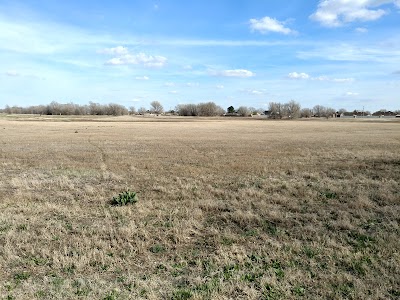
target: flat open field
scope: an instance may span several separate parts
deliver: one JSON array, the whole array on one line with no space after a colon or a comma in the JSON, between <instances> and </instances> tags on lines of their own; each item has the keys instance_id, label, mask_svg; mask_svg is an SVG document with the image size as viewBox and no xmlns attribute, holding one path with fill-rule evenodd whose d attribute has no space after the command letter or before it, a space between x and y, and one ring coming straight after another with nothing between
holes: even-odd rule
<instances>
[{"instance_id":1,"label":"flat open field","mask_svg":"<svg viewBox=\"0 0 400 300\"><path fill-rule=\"evenodd\" d=\"M0 299L324 299L398 299L400 295L400 122L341 120L281 121L242 119L151 119L127 117L120 118L1 117L0 122ZM138 192L138 202L132 205L112 206L112 197L128 189Z\"/></svg>"}]
</instances>

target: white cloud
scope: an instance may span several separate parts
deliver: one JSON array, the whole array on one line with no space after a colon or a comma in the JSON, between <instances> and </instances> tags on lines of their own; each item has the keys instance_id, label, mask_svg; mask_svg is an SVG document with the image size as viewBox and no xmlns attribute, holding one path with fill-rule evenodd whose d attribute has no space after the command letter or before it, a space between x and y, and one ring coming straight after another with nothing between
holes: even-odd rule
<instances>
[{"instance_id":1,"label":"white cloud","mask_svg":"<svg viewBox=\"0 0 400 300\"><path fill-rule=\"evenodd\" d=\"M134 78L137 80L147 80L151 79L147 76L139 76Z\"/></svg>"},{"instance_id":2,"label":"white cloud","mask_svg":"<svg viewBox=\"0 0 400 300\"><path fill-rule=\"evenodd\" d=\"M164 86L171 87L175 86L175 83L173 82L166 82L165 81Z\"/></svg>"},{"instance_id":3,"label":"white cloud","mask_svg":"<svg viewBox=\"0 0 400 300\"><path fill-rule=\"evenodd\" d=\"M196 82L192 83L193 82L190 82L186 83L186 86L189 87L198 87L199 85L200 84Z\"/></svg>"},{"instance_id":4,"label":"white cloud","mask_svg":"<svg viewBox=\"0 0 400 300\"><path fill-rule=\"evenodd\" d=\"M274 19L267 16L266 17L259 19L250 19L250 27L252 31L259 31L259 32L264 34L265 33L272 32L285 34L287 34L285 35L297 33L296 32L284 26L286 22L281 22L275 19Z\"/></svg>"},{"instance_id":5,"label":"white cloud","mask_svg":"<svg viewBox=\"0 0 400 300\"><path fill-rule=\"evenodd\" d=\"M346 94L344 95L349 96L358 96L359 94L360 93L352 92L346 92Z\"/></svg>"},{"instance_id":6,"label":"white cloud","mask_svg":"<svg viewBox=\"0 0 400 300\"><path fill-rule=\"evenodd\" d=\"M218 72L214 75L217 75L225 77L234 77L243 78L247 78L255 76L255 73L252 72L248 70L242 69L236 69L232 70L226 70Z\"/></svg>"},{"instance_id":7,"label":"white cloud","mask_svg":"<svg viewBox=\"0 0 400 300\"><path fill-rule=\"evenodd\" d=\"M364 46L348 44L326 45L321 47L317 47L311 50L301 51L297 51L297 56L302 59L309 59L320 58L325 60L340 61L364 61L369 63L374 62L383 62L393 64L400 63L400 54L398 41L389 42L393 45L378 44L373 46Z\"/></svg>"},{"instance_id":8,"label":"white cloud","mask_svg":"<svg viewBox=\"0 0 400 300\"><path fill-rule=\"evenodd\" d=\"M305 73L292 72L287 75L287 78L297 80L304 80L323 81L327 81L340 83L353 82L354 80L354 78L332 78L325 76L321 76L313 77L306 73Z\"/></svg>"},{"instance_id":9,"label":"white cloud","mask_svg":"<svg viewBox=\"0 0 400 300\"><path fill-rule=\"evenodd\" d=\"M347 23L373 21L378 19L388 13L386 10L377 8L383 5L392 3L399 7L400 1L398 0L326 0L321 0L315 13L310 16L311 19L320 23L324 26L331 27L337 27Z\"/></svg>"},{"instance_id":10,"label":"white cloud","mask_svg":"<svg viewBox=\"0 0 400 300\"><path fill-rule=\"evenodd\" d=\"M177 94L180 92L173 90L175 91L170 91L167 93L172 94Z\"/></svg>"},{"instance_id":11,"label":"white cloud","mask_svg":"<svg viewBox=\"0 0 400 300\"><path fill-rule=\"evenodd\" d=\"M14 70L10 70L6 72L5 71L5 75L12 77L16 77L21 76L21 74Z\"/></svg>"},{"instance_id":12,"label":"white cloud","mask_svg":"<svg viewBox=\"0 0 400 300\"><path fill-rule=\"evenodd\" d=\"M311 77L307 74L305 73L301 73L293 72L291 73L289 73L287 77L291 79L308 79Z\"/></svg>"},{"instance_id":13,"label":"white cloud","mask_svg":"<svg viewBox=\"0 0 400 300\"><path fill-rule=\"evenodd\" d=\"M354 82L355 79L353 78L335 78L330 81L341 83L345 83Z\"/></svg>"},{"instance_id":14,"label":"white cloud","mask_svg":"<svg viewBox=\"0 0 400 300\"><path fill-rule=\"evenodd\" d=\"M187 70L192 70L193 69L191 65L186 65L182 67L184 68L182 69Z\"/></svg>"},{"instance_id":15,"label":"white cloud","mask_svg":"<svg viewBox=\"0 0 400 300\"><path fill-rule=\"evenodd\" d=\"M218 89L224 89L224 86L222 85L216 85L215 87Z\"/></svg>"},{"instance_id":16,"label":"white cloud","mask_svg":"<svg viewBox=\"0 0 400 300\"><path fill-rule=\"evenodd\" d=\"M155 56L146 54L142 52L135 54L131 53L128 48L122 46L118 46L113 48L106 48L102 50L98 51L98 53L116 56L107 61L105 64L114 66L119 65L141 65L147 67L162 67L166 64L167 60L165 57L156 55Z\"/></svg>"},{"instance_id":17,"label":"white cloud","mask_svg":"<svg viewBox=\"0 0 400 300\"><path fill-rule=\"evenodd\" d=\"M110 48L106 48L98 51L98 53L112 55L117 55L117 56L121 55L125 55L129 53L129 52L128 48L121 46L116 46L118 47Z\"/></svg>"},{"instance_id":18,"label":"white cloud","mask_svg":"<svg viewBox=\"0 0 400 300\"><path fill-rule=\"evenodd\" d=\"M250 94L255 95L262 95L265 93L262 91L256 90L252 90L251 89Z\"/></svg>"},{"instance_id":19,"label":"white cloud","mask_svg":"<svg viewBox=\"0 0 400 300\"><path fill-rule=\"evenodd\" d=\"M161 56L156 56L148 55L144 53L140 53L136 54L126 54L113 58L109 60L104 64L109 65L142 65L146 67L162 67L166 64L167 60L165 57Z\"/></svg>"},{"instance_id":20,"label":"white cloud","mask_svg":"<svg viewBox=\"0 0 400 300\"><path fill-rule=\"evenodd\" d=\"M357 27L355 30L356 32L361 33L367 33L368 31L368 29L363 27Z\"/></svg>"}]
</instances>

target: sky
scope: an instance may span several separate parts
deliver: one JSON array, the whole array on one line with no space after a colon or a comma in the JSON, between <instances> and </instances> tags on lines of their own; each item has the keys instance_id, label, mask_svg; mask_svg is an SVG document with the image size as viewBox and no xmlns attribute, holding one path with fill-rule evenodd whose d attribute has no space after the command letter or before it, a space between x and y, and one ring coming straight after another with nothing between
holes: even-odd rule
<instances>
[{"instance_id":1,"label":"sky","mask_svg":"<svg viewBox=\"0 0 400 300\"><path fill-rule=\"evenodd\" d=\"M259 108L267 108L269 102L287 102L293 99L306 108L321 105L338 109L375 111L383 108L391 110L400 109L400 0L326 0L322 1L212 0L193 1L171 0L116 0L112 1L76 0L0 0L0 108L9 105L25 106L47 104L51 102L86 104L90 101L101 103L118 103L128 107L148 107L151 101L160 101L167 111L179 104L213 101L223 107L244 105Z\"/></svg>"}]
</instances>

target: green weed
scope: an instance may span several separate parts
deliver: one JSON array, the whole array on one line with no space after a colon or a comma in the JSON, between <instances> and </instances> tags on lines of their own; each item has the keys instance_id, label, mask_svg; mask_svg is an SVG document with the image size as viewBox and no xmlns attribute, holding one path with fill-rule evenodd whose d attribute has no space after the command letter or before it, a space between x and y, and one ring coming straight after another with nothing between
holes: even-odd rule
<instances>
[{"instance_id":1,"label":"green weed","mask_svg":"<svg viewBox=\"0 0 400 300\"><path fill-rule=\"evenodd\" d=\"M126 191L122 193L121 193L117 196L112 198L111 204L115 206L123 206L129 204L133 204L137 202L137 193L135 192Z\"/></svg>"}]
</instances>

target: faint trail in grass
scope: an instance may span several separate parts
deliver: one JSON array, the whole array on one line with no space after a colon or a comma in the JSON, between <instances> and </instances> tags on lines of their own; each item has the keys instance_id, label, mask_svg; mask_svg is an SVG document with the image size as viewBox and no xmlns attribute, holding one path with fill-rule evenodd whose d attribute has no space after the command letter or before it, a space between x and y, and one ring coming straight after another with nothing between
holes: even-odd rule
<instances>
[{"instance_id":1,"label":"faint trail in grass","mask_svg":"<svg viewBox=\"0 0 400 300\"><path fill-rule=\"evenodd\" d=\"M88 143L92 146L97 149L100 154L101 160L101 168L103 171L107 171L109 169L107 163L108 156L105 152L103 148L94 142L92 141L92 137L89 137L88 139Z\"/></svg>"}]
</instances>

